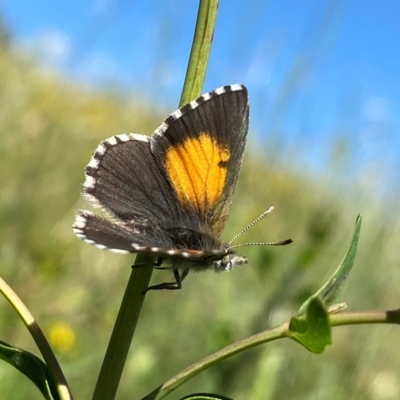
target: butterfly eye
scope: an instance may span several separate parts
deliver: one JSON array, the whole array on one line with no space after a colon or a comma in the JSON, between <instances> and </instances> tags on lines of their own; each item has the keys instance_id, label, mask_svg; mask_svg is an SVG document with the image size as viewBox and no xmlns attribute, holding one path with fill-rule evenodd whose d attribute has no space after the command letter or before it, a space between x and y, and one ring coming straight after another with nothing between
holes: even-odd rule
<instances>
[{"instance_id":1,"label":"butterfly eye","mask_svg":"<svg viewBox=\"0 0 400 400\"><path fill-rule=\"evenodd\" d=\"M231 255L228 255L224 256L221 260L220 265L223 267L225 267L225 269L229 269L230 268L231 260Z\"/></svg>"}]
</instances>

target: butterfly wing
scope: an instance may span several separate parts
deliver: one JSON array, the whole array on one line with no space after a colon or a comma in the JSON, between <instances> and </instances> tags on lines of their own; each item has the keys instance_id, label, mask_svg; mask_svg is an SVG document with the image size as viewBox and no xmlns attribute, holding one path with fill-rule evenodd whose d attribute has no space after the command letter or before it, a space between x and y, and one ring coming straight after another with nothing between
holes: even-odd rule
<instances>
[{"instance_id":1,"label":"butterfly wing","mask_svg":"<svg viewBox=\"0 0 400 400\"><path fill-rule=\"evenodd\" d=\"M122 134L110 138L102 142L95 151L90 162L85 170L86 178L83 188L83 195L94 205L113 215L118 219L126 223L148 224L155 226L161 224L172 215L180 216L180 209L177 205L177 200L158 162L151 153L149 136L135 134Z\"/></svg>"},{"instance_id":2,"label":"butterfly wing","mask_svg":"<svg viewBox=\"0 0 400 400\"><path fill-rule=\"evenodd\" d=\"M230 208L231 200L239 173L243 155L248 127L249 112L247 90L239 84L221 88L202 96L170 115L151 137L135 134L124 134L111 137L99 145L85 171L86 177L82 192L93 204L112 216L114 221L85 212L78 212L73 231L82 239L99 246L121 251L144 252L152 248L173 248L173 239L164 232L169 228L180 227L209 232L218 237L226 223Z\"/></svg>"},{"instance_id":3,"label":"butterfly wing","mask_svg":"<svg viewBox=\"0 0 400 400\"><path fill-rule=\"evenodd\" d=\"M163 234L159 227L155 226L125 224L120 221L116 222L95 214L88 211L78 211L73 228L76 235L87 243L93 244L102 250L106 248L115 252L124 253L132 252L137 253L151 253L161 256L177 256L194 260L201 260L204 255L202 251L187 249L183 250L174 248L172 241L172 236ZM217 252L211 252L211 254L217 254Z\"/></svg>"},{"instance_id":4,"label":"butterfly wing","mask_svg":"<svg viewBox=\"0 0 400 400\"><path fill-rule=\"evenodd\" d=\"M242 162L249 122L249 107L247 90L241 85L233 85L223 87L200 97L169 116L151 138L151 147L156 159L163 160L160 164L178 199L184 213L190 215L192 221L216 237L220 235L226 223L230 210L232 199Z\"/></svg>"}]
</instances>

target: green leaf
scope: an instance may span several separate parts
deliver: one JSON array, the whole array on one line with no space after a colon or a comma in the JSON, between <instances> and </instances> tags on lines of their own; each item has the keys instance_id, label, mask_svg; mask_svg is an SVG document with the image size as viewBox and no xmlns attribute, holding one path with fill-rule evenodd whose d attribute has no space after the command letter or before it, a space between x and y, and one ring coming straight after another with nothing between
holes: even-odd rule
<instances>
[{"instance_id":1,"label":"green leaf","mask_svg":"<svg viewBox=\"0 0 400 400\"><path fill-rule=\"evenodd\" d=\"M60 399L55 385L48 368L44 362L34 355L28 352L10 345L0 340L0 359L2 359L17 369L30 379L38 388L46 400L58 400Z\"/></svg>"},{"instance_id":2,"label":"green leaf","mask_svg":"<svg viewBox=\"0 0 400 400\"><path fill-rule=\"evenodd\" d=\"M234 400L225 396L221 395L206 393L198 393L196 394L192 394L180 399L181 400Z\"/></svg>"},{"instance_id":3,"label":"green leaf","mask_svg":"<svg viewBox=\"0 0 400 400\"><path fill-rule=\"evenodd\" d=\"M343 260L335 272L328 280L316 293L306 300L300 308L298 314L300 315L304 313L309 304L312 299L319 298L323 301L324 305L328 308L338 302L342 291L348 276L354 264L360 232L362 220L361 214L359 214L357 218L351 242L347 252Z\"/></svg>"},{"instance_id":4,"label":"green leaf","mask_svg":"<svg viewBox=\"0 0 400 400\"><path fill-rule=\"evenodd\" d=\"M321 300L317 298L312 298L309 302L305 311L305 314L298 317L292 317L287 334L287 336L295 340L314 353L319 353L323 352L327 345L331 344L331 328L328 314Z\"/></svg>"}]
</instances>

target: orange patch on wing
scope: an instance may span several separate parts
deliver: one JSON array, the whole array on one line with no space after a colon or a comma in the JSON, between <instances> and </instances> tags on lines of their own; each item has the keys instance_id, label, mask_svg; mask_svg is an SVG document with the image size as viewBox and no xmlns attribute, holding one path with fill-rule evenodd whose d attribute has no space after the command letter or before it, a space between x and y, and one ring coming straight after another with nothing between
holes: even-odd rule
<instances>
[{"instance_id":1,"label":"orange patch on wing","mask_svg":"<svg viewBox=\"0 0 400 400\"><path fill-rule=\"evenodd\" d=\"M202 218L206 218L208 211L214 209L217 205L224 191L227 177L227 164L231 155L229 149L221 146L206 132L201 132L198 137L189 137L181 143L168 149L165 162L166 170L170 180L181 203L198 209L199 214Z\"/></svg>"}]
</instances>

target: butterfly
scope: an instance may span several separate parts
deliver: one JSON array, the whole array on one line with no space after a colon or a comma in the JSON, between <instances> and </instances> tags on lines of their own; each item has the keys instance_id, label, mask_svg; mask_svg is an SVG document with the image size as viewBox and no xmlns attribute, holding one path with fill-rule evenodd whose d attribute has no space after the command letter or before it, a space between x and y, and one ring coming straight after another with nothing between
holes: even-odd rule
<instances>
[{"instance_id":1,"label":"butterfly","mask_svg":"<svg viewBox=\"0 0 400 400\"><path fill-rule=\"evenodd\" d=\"M205 94L169 115L151 136L130 133L113 136L105 140L98 146L85 170L86 178L83 187L83 195L95 206L101 209L107 216L100 216L88 211L77 212L73 230L79 238L98 247L122 253L150 253L157 257L156 267L172 269L176 282L167 282L152 286L147 289L180 289L183 281L190 271L210 270L219 271L232 270L235 266L247 263L247 258L236 254L234 248L240 247L221 242L220 237L228 218L234 192L240 171L249 127L249 103L247 89L242 85L236 84L222 87ZM281 245L291 243L291 238L280 242L260 243ZM271 208L245 228L241 233L270 212Z\"/></svg>"}]
</instances>

